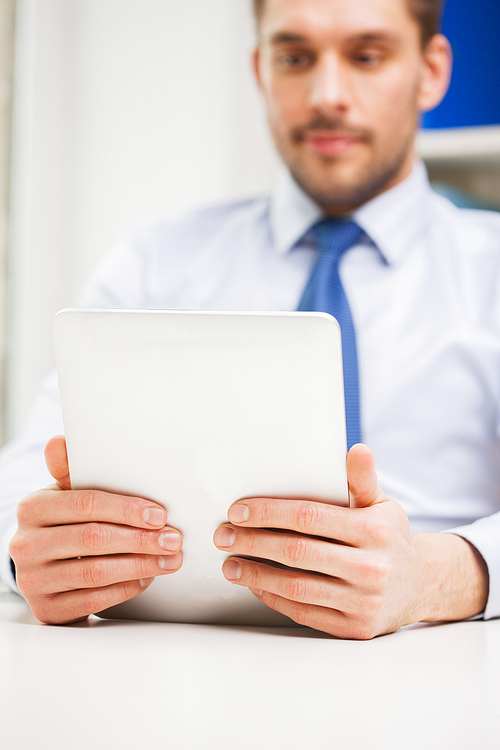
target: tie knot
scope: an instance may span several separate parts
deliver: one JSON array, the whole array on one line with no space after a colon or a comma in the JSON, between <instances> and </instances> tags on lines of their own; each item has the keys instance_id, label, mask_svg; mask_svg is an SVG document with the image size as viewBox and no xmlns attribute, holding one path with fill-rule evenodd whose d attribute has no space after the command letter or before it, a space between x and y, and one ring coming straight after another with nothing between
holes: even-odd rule
<instances>
[{"instance_id":1,"label":"tie knot","mask_svg":"<svg viewBox=\"0 0 500 750\"><path fill-rule=\"evenodd\" d=\"M343 253L359 242L364 232L354 221L346 219L325 219L312 226L311 233L320 251L323 252L332 253L340 258Z\"/></svg>"}]
</instances>

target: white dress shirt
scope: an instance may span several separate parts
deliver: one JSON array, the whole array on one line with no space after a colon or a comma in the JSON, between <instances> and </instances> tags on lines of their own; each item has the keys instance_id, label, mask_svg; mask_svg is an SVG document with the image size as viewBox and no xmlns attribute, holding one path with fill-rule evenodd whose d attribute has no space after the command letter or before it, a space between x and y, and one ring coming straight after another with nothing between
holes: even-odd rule
<instances>
[{"instance_id":1,"label":"white dress shirt","mask_svg":"<svg viewBox=\"0 0 500 750\"><path fill-rule=\"evenodd\" d=\"M494 213L459 209L431 190L423 164L417 163L410 177L357 210L352 217L370 237L343 255L340 272L356 328L360 376L361 424L363 439L375 452L380 486L408 512L414 530L453 531L471 542L484 557L490 573L490 591L485 617L500 616L500 216ZM142 226L114 248L94 276L81 303L83 307L119 308L237 310L296 310L317 253L306 230L321 217L321 209L301 191L289 175L284 175L273 196L197 211L179 219ZM27 493L50 483L41 452L48 437L63 431L54 376L44 386L25 434L4 450L0 467L0 575L14 587L6 546L14 530L15 504Z\"/></svg>"}]
</instances>

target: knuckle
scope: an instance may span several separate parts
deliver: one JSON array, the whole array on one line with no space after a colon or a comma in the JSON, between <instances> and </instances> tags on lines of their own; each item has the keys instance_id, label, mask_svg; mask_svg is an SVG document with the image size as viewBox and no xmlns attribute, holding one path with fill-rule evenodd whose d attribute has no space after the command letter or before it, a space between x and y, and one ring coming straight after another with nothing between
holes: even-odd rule
<instances>
[{"instance_id":1,"label":"knuckle","mask_svg":"<svg viewBox=\"0 0 500 750\"><path fill-rule=\"evenodd\" d=\"M277 609L278 600L278 596L274 593L268 592L267 595L267 599L266 604L272 609Z\"/></svg>"},{"instance_id":2,"label":"knuckle","mask_svg":"<svg viewBox=\"0 0 500 750\"><path fill-rule=\"evenodd\" d=\"M370 554L364 554L363 556L359 556L356 562L358 574L360 578L364 581L370 580L373 563Z\"/></svg>"},{"instance_id":3,"label":"knuckle","mask_svg":"<svg viewBox=\"0 0 500 750\"><path fill-rule=\"evenodd\" d=\"M370 578L370 574L372 562L368 554L362 555L364 556L359 555L356 563L357 573L360 579L364 582Z\"/></svg>"},{"instance_id":4,"label":"knuckle","mask_svg":"<svg viewBox=\"0 0 500 750\"><path fill-rule=\"evenodd\" d=\"M20 500L17 507L17 517L19 525L23 525L31 523L36 515L36 508L38 504L38 499L42 493L31 493Z\"/></svg>"},{"instance_id":5,"label":"knuckle","mask_svg":"<svg viewBox=\"0 0 500 750\"><path fill-rule=\"evenodd\" d=\"M50 625L63 624L74 620L78 615L72 611L72 608L58 606L58 596L44 596L28 602L31 610L36 618L41 622Z\"/></svg>"},{"instance_id":6,"label":"knuckle","mask_svg":"<svg viewBox=\"0 0 500 750\"><path fill-rule=\"evenodd\" d=\"M135 581L127 581L122 584L121 587L122 594L121 601L125 601L137 596L138 592L138 583Z\"/></svg>"},{"instance_id":7,"label":"knuckle","mask_svg":"<svg viewBox=\"0 0 500 750\"><path fill-rule=\"evenodd\" d=\"M307 597L307 587L303 576L291 576L287 578L284 587L284 597L292 601L305 602Z\"/></svg>"},{"instance_id":8,"label":"knuckle","mask_svg":"<svg viewBox=\"0 0 500 750\"><path fill-rule=\"evenodd\" d=\"M393 533L392 527L390 523L384 519L380 518L375 519L371 516L362 513L358 513L356 527L358 533L365 541L367 545L374 547L386 546L391 540Z\"/></svg>"},{"instance_id":9,"label":"knuckle","mask_svg":"<svg viewBox=\"0 0 500 750\"><path fill-rule=\"evenodd\" d=\"M244 564L245 585L254 588L259 588L259 567L254 564Z\"/></svg>"},{"instance_id":10,"label":"knuckle","mask_svg":"<svg viewBox=\"0 0 500 750\"><path fill-rule=\"evenodd\" d=\"M105 548L108 535L104 525L96 522L94 523L89 523L83 526L82 533L82 545L84 550L93 553Z\"/></svg>"},{"instance_id":11,"label":"knuckle","mask_svg":"<svg viewBox=\"0 0 500 750\"><path fill-rule=\"evenodd\" d=\"M157 535L153 532L145 530L138 530L136 538L137 538L137 542L138 550L146 552L151 548L152 541L156 548L158 545L157 539Z\"/></svg>"},{"instance_id":12,"label":"knuckle","mask_svg":"<svg viewBox=\"0 0 500 750\"><path fill-rule=\"evenodd\" d=\"M153 569L155 574L157 571L157 563L153 561L150 557L143 556L139 556L135 562L135 567L136 577L140 579L143 578L147 578L151 576Z\"/></svg>"},{"instance_id":13,"label":"knuckle","mask_svg":"<svg viewBox=\"0 0 500 750\"><path fill-rule=\"evenodd\" d=\"M382 561L378 561L378 562L374 564L372 572L372 578L374 582L380 590L384 590L386 588L390 578L391 572L390 566L386 563Z\"/></svg>"},{"instance_id":14,"label":"knuckle","mask_svg":"<svg viewBox=\"0 0 500 750\"><path fill-rule=\"evenodd\" d=\"M95 491L91 489L76 493L75 502L76 511L81 518L86 519L92 518L96 508L97 500Z\"/></svg>"},{"instance_id":15,"label":"knuckle","mask_svg":"<svg viewBox=\"0 0 500 750\"><path fill-rule=\"evenodd\" d=\"M130 499L123 499L122 510L123 522L127 525L134 525L133 523L136 517L136 504Z\"/></svg>"},{"instance_id":16,"label":"knuckle","mask_svg":"<svg viewBox=\"0 0 500 750\"><path fill-rule=\"evenodd\" d=\"M301 565L307 558L310 545L307 540L299 536L289 536L284 543L284 557L287 562L293 565Z\"/></svg>"},{"instance_id":17,"label":"knuckle","mask_svg":"<svg viewBox=\"0 0 500 750\"><path fill-rule=\"evenodd\" d=\"M242 545L241 548L244 549L244 553L252 557L256 557L263 556L258 554L258 541L257 536L253 530L238 530L237 534L237 538L238 544Z\"/></svg>"},{"instance_id":18,"label":"knuckle","mask_svg":"<svg viewBox=\"0 0 500 750\"><path fill-rule=\"evenodd\" d=\"M85 561L82 568L82 578L86 585L92 587L101 586L105 584L107 580L107 575L108 571L106 562L100 558L96 558Z\"/></svg>"},{"instance_id":19,"label":"knuckle","mask_svg":"<svg viewBox=\"0 0 500 750\"><path fill-rule=\"evenodd\" d=\"M50 606L47 606L47 602L43 599L39 599L41 600L27 601L33 614L40 622L48 624L55 624L54 614L51 610Z\"/></svg>"},{"instance_id":20,"label":"knuckle","mask_svg":"<svg viewBox=\"0 0 500 750\"><path fill-rule=\"evenodd\" d=\"M10 541L9 546L9 555L15 562L19 561L26 556L27 552L28 545L25 536L17 532L14 536Z\"/></svg>"},{"instance_id":21,"label":"knuckle","mask_svg":"<svg viewBox=\"0 0 500 750\"><path fill-rule=\"evenodd\" d=\"M365 583L377 590L383 590L386 586L390 577L390 567L386 562L379 560L375 560L370 557L367 557L358 563L360 574Z\"/></svg>"},{"instance_id":22,"label":"knuckle","mask_svg":"<svg viewBox=\"0 0 500 750\"><path fill-rule=\"evenodd\" d=\"M31 610L35 617L41 622L50 625L57 625L70 623L85 618L89 613L85 608L85 600L83 606L81 598L69 604L58 594L39 597L36 600L28 601Z\"/></svg>"},{"instance_id":23,"label":"knuckle","mask_svg":"<svg viewBox=\"0 0 500 750\"><path fill-rule=\"evenodd\" d=\"M9 547L9 554L16 565L16 578L18 575L20 566L24 563L31 564L36 559L37 553L37 543L35 538L29 533L21 532L17 531L13 538L10 540Z\"/></svg>"},{"instance_id":24,"label":"knuckle","mask_svg":"<svg viewBox=\"0 0 500 750\"><path fill-rule=\"evenodd\" d=\"M289 614L290 618L298 624L302 626L308 626L310 622L310 615L308 611L307 607L300 603L298 603L293 605L291 609Z\"/></svg>"},{"instance_id":25,"label":"knuckle","mask_svg":"<svg viewBox=\"0 0 500 750\"><path fill-rule=\"evenodd\" d=\"M315 529L319 526L321 519L321 515L318 506L314 503L310 501L304 501L299 504L297 510L297 519L298 527L306 531L314 528Z\"/></svg>"},{"instance_id":26,"label":"knuckle","mask_svg":"<svg viewBox=\"0 0 500 750\"><path fill-rule=\"evenodd\" d=\"M106 604L105 602L106 596L105 590L94 589L83 595L82 608L86 614L93 614L98 612L105 608Z\"/></svg>"},{"instance_id":27,"label":"knuckle","mask_svg":"<svg viewBox=\"0 0 500 750\"><path fill-rule=\"evenodd\" d=\"M271 526L274 520L273 515L274 517L273 507L275 504L272 499L262 498L258 506L258 510L260 521L262 526Z\"/></svg>"}]
</instances>

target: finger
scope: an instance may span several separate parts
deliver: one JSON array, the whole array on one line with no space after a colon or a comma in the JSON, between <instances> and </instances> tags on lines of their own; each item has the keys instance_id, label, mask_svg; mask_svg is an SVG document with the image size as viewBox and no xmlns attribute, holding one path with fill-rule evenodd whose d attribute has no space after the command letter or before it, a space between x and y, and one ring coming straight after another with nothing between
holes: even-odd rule
<instances>
[{"instance_id":1,"label":"finger","mask_svg":"<svg viewBox=\"0 0 500 750\"><path fill-rule=\"evenodd\" d=\"M342 639L368 640L378 634L372 631L363 621L332 609L324 607L294 602L275 594L264 592L252 591L257 598L272 609L283 614L301 626L308 627Z\"/></svg>"},{"instance_id":2,"label":"finger","mask_svg":"<svg viewBox=\"0 0 500 750\"><path fill-rule=\"evenodd\" d=\"M317 575L300 571L285 570L251 560L231 557L224 562L222 570L224 575L230 582L250 588L254 592L263 591L274 594L293 602L327 607L340 612L351 614L358 610L360 597L354 588L345 582L328 576Z\"/></svg>"},{"instance_id":3,"label":"finger","mask_svg":"<svg viewBox=\"0 0 500 750\"><path fill-rule=\"evenodd\" d=\"M377 477L375 469L375 460L372 452L365 444L357 444L351 447L347 457L347 474L351 503L351 507L361 508L366 507L387 501L388 499L377 483Z\"/></svg>"},{"instance_id":4,"label":"finger","mask_svg":"<svg viewBox=\"0 0 500 750\"><path fill-rule=\"evenodd\" d=\"M45 447L44 454L47 467L52 476L56 481L59 487L66 490L71 489L71 484L65 437L61 435L57 435L49 440Z\"/></svg>"},{"instance_id":5,"label":"finger","mask_svg":"<svg viewBox=\"0 0 500 750\"><path fill-rule=\"evenodd\" d=\"M271 608L285 615L300 625L322 631L340 638L365 639L373 638L377 633L369 623L358 616L347 611L352 608L348 598L351 593L355 610L354 590L332 582L328 589L321 589L320 577L299 573L293 583L284 579L289 576L289 571L280 571L253 561L230 558L223 564L223 572L227 579L234 583L245 585L244 579L248 588L258 599ZM315 599L323 593L332 597L328 606L301 601L294 597L311 596ZM319 579L313 582L308 579ZM267 585L271 590L266 590Z\"/></svg>"},{"instance_id":6,"label":"finger","mask_svg":"<svg viewBox=\"0 0 500 750\"><path fill-rule=\"evenodd\" d=\"M83 524L59 526L48 529L32 529L27 535L17 534L16 544L11 544L11 555L18 566L18 560L39 563L83 557L93 557L105 555L128 554L153 555L171 555L180 551L182 544L182 536L178 530L166 527L160 531L139 530L128 527L102 523Z\"/></svg>"},{"instance_id":7,"label":"finger","mask_svg":"<svg viewBox=\"0 0 500 750\"><path fill-rule=\"evenodd\" d=\"M65 592L46 598L31 607L35 616L41 621L48 624L63 624L77 621L133 598L145 590L155 580L153 578L144 580L123 582L107 587Z\"/></svg>"},{"instance_id":8,"label":"finger","mask_svg":"<svg viewBox=\"0 0 500 750\"><path fill-rule=\"evenodd\" d=\"M41 571L41 582L38 588L40 594L47 595L79 589L98 588L105 587L118 583L155 577L170 574L179 570L182 565L182 556L180 552L173 555L158 556L154 555L118 555L84 558L61 562L52 562Z\"/></svg>"},{"instance_id":9,"label":"finger","mask_svg":"<svg viewBox=\"0 0 500 750\"><path fill-rule=\"evenodd\" d=\"M234 555L241 555L268 560L282 564L288 567L312 571L339 578L348 579L351 583L363 579L363 555L359 550L352 547L300 535L240 528L225 525L218 528L214 535L215 546Z\"/></svg>"},{"instance_id":10,"label":"finger","mask_svg":"<svg viewBox=\"0 0 500 750\"><path fill-rule=\"evenodd\" d=\"M30 495L22 500L18 507L18 523L31 526L48 527L95 521L120 524L140 528L161 528L167 523L167 513L163 507L149 500L93 490L61 491L45 490Z\"/></svg>"},{"instance_id":11,"label":"finger","mask_svg":"<svg viewBox=\"0 0 500 750\"><path fill-rule=\"evenodd\" d=\"M310 500L306 500L275 498L246 498L232 505L228 512L229 521L239 527L270 528L295 531L307 536L319 536L357 546L362 540L363 531L358 522L357 515L348 508Z\"/></svg>"}]
</instances>

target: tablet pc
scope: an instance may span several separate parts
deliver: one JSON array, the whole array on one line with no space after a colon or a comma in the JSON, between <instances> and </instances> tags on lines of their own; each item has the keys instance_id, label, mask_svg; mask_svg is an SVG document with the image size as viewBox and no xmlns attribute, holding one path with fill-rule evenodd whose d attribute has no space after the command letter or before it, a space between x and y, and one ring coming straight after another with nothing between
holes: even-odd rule
<instances>
[{"instance_id":1,"label":"tablet pc","mask_svg":"<svg viewBox=\"0 0 500 750\"><path fill-rule=\"evenodd\" d=\"M227 582L220 570L226 555L215 548L212 540L215 529L227 519L228 506L241 497L301 497L347 505L346 444L340 330L337 320L325 313L156 311L140 310L63 310L54 319L54 336L58 377L73 489L90 488L146 497L166 506L170 524L182 530L184 565L176 574L157 577L151 586L136 598L105 611L104 616L177 622L258 625L293 625L292 621L262 604L245 588Z\"/></svg>"}]
</instances>

